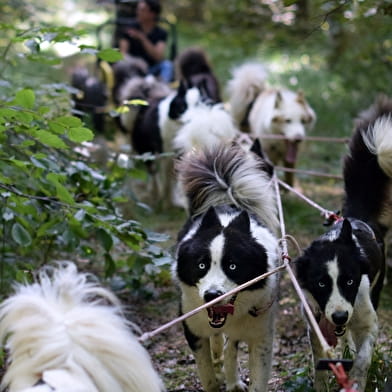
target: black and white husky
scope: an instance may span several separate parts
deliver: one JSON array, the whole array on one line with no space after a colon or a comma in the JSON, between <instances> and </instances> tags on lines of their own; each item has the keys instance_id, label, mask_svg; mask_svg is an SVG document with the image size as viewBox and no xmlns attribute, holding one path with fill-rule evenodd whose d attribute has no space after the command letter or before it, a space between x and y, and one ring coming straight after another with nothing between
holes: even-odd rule
<instances>
[{"instance_id":1,"label":"black and white husky","mask_svg":"<svg viewBox=\"0 0 392 392\"><path fill-rule=\"evenodd\" d=\"M189 204L190 217L179 235L173 273L181 289L181 312L183 313L212 300L245 282L274 268L278 261L278 242L274 234L277 227L276 202L271 176L271 166L252 151L245 151L239 146L221 146L206 150L197 150L183 157L177 167ZM204 389L209 392L219 391L218 373L214 369L221 358L223 340L225 336L224 357L224 373L227 391L242 391L246 389L239 376L237 362L237 348L240 341L246 342L249 347L250 381L249 391L266 391L270 372L278 280L275 274L232 296L186 320L183 325L186 339L195 356L200 379Z\"/></svg>"},{"instance_id":2,"label":"black and white husky","mask_svg":"<svg viewBox=\"0 0 392 392\"><path fill-rule=\"evenodd\" d=\"M297 272L300 283L307 294L311 306L322 331L330 345L336 345L339 337L347 338L347 343L355 359L349 376L357 381L360 392L365 389L368 371L378 331L378 324L376 311L385 273L385 259L384 238L388 230L392 225L392 101L383 96L368 110L362 113L356 123L356 128L350 144L350 151L345 160L344 167L345 199L343 207L343 219L334 224L330 230L312 243L297 260ZM315 365L324 354L316 337L310 332ZM326 372L316 371L315 380L316 391L326 391Z\"/></svg>"},{"instance_id":3,"label":"black and white husky","mask_svg":"<svg viewBox=\"0 0 392 392\"><path fill-rule=\"evenodd\" d=\"M164 390L162 382L153 367L149 355L129 329L130 325L123 316L117 298L110 292L92 281L87 274L77 273L76 266L71 263L65 263L55 267L48 267L40 271L38 280L34 284L17 286L15 293L0 305L0 337L5 346L8 357L8 365L0 387L10 392L142 392L159 392Z\"/></svg>"}]
</instances>

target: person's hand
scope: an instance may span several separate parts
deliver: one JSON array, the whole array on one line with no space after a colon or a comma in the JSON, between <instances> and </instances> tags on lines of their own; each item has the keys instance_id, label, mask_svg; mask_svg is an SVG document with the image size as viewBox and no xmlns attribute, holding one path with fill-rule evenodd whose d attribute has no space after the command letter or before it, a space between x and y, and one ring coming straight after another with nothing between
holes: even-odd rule
<instances>
[{"instance_id":1,"label":"person's hand","mask_svg":"<svg viewBox=\"0 0 392 392\"><path fill-rule=\"evenodd\" d=\"M138 40L141 41L145 39L145 35L142 31L135 29L131 28L127 30L127 31L130 37Z\"/></svg>"}]
</instances>

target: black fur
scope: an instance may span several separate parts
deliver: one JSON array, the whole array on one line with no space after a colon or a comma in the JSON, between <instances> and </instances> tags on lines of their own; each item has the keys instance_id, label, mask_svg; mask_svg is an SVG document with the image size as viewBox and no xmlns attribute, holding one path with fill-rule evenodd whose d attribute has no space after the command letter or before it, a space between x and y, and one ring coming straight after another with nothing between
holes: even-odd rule
<instances>
[{"instance_id":1,"label":"black fur","mask_svg":"<svg viewBox=\"0 0 392 392\"><path fill-rule=\"evenodd\" d=\"M184 81L190 86L198 86L213 103L222 102L220 91L219 81L215 75L204 51L199 48L188 48L179 55L177 62L178 66L179 78Z\"/></svg>"},{"instance_id":2,"label":"black fur","mask_svg":"<svg viewBox=\"0 0 392 392\"><path fill-rule=\"evenodd\" d=\"M298 278L301 285L306 291L311 301L311 305L326 339L333 344L337 337L345 336L347 327L353 339L350 348L356 351L353 367L349 375L358 381L360 392L365 389L367 375L378 330L376 313L385 274L385 250L384 239L392 219L392 211L390 207L392 180L386 172L390 172L389 160L383 158L384 154L392 154L390 146L386 140L392 137L392 100L385 98L379 99L370 109L362 113L356 123L356 127L350 143L349 154L345 157L343 174L344 178L344 202L342 211L344 219L334 223L329 231L314 241L296 261ZM311 331L310 334L315 364L324 353L319 342ZM384 152L380 156L364 142L369 136L373 146L375 140L383 140L375 147L384 146ZM322 392L325 378L321 371L315 373L315 389ZM377 132L377 138L373 137L373 132ZM382 170L385 164L386 173ZM383 159L381 166L379 159ZM382 122L377 121L382 117Z\"/></svg>"},{"instance_id":3,"label":"black fur","mask_svg":"<svg viewBox=\"0 0 392 392\"><path fill-rule=\"evenodd\" d=\"M79 90L77 93L72 94L72 98L74 102L74 108L75 114L83 120L85 120L86 115L90 117L93 129L98 133L103 134L105 130L105 111L108 100L108 94L105 85L97 77L90 75L88 70L85 68L76 68L72 74L71 81L71 86Z\"/></svg>"}]
</instances>

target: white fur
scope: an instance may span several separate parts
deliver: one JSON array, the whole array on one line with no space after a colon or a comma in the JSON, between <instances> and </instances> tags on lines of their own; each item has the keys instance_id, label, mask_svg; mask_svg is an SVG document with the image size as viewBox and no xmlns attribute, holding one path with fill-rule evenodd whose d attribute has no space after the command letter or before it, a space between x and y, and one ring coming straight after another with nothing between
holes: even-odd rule
<instances>
[{"instance_id":1,"label":"white fur","mask_svg":"<svg viewBox=\"0 0 392 392\"><path fill-rule=\"evenodd\" d=\"M200 348L194 352L200 379L204 388L208 392L218 392L217 371L221 357L220 345L215 342L221 333L225 338L223 368L226 384L226 390L235 392L248 390L245 384L241 381L237 361L237 342L242 341L247 342L249 349L249 364L250 392L266 392L272 361L272 344L274 332L274 317L277 310L278 275L274 274L267 279L264 288L239 292L235 301L235 307L234 314L228 316L224 326L216 330L209 327L206 311L200 312L186 321L191 332L199 338ZM210 243L211 266L206 275L194 286L189 286L179 281L182 294L182 309L184 313L204 304L204 293L210 290L218 290L225 293L237 286L226 276L221 267L222 252L224 245L224 238L221 233ZM250 223L250 229L253 238L265 248L267 255L268 270L276 268L278 259L278 240L269 229L261 225L251 218ZM250 183L243 190L242 197L246 197L250 186L253 195L252 183L257 189L259 198L266 197L265 204L275 204L275 200L268 193L274 194L269 183L259 182L256 177L256 172L247 177L246 169L251 171L251 163L240 174ZM226 228L239 213L220 213L218 217L222 226ZM261 217L262 221L274 227L272 212L274 208L270 207L263 211L267 214ZM201 219L198 220L181 241L186 241L196 235ZM257 317L252 316L249 311L254 308L261 311ZM233 190L239 182L239 178L234 178ZM227 298L221 302L227 304L231 298ZM207 204L212 204L215 199L212 197ZM262 214L261 210L257 209L258 214ZM174 266L174 275L176 270Z\"/></svg>"},{"instance_id":2,"label":"white fur","mask_svg":"<svg viewBox=\"0 0 392 392\"><path fill-rule=\"evenodd\" d=\"M42 392L50 390L65 392L122 392L163 391L163 386L153 367L147 351L143 348L132 333L122 315L118 300L108 290L88 281L86 274L78 274L74 264L66 263L57 268L46 268L39 273L39 283L17 286L16 293L2 303L0 309L0 336L9 355L8 365L1 387L9 387L9 392ZM54 389L46 389L45 384L34 386L40 379Z\"/></svg>"},{"instance_id":3,"label":"white fur","mask_svg":"<svg viewBox=\"0 0 392 392\"><path fill-rule=\"evenodd\" d=\"M209 105L201 103L197 105L191 106L184 114L181 118L183 124L176 134L172 143L172 147L177 154L184 154L196 149L210 148L222 144L230 144L239 133L233 122L231 115L225 110L222 104ZM186 208L186 201L184 193L180 183L176 182L173 192L172 201L174 205L181 207Z\"/></svg>"},{"instance_id":4,"label":"white fur","mask_svg":"<svg viewBox=\"0 0 392 392\"><path fill-rule=\"evenodd\" d=\"M262 144L270 159L276 164L282 161L286 160L295 162L294 147L290 148L282 141L262 139L266 135L275 134L283 136L290 142L300 141L305 137L307 132L313 128L316 118L315 112L305 99L302 92L295 92L285 88L272 88L267 86L266 81L267 75L262 64L245 63L233 71L233 76L228 85L231 112L238 128L246 120L249 125L250 133L257 138L261 138Z\"/></svg>"},{"instance_id":5,"label":"white fur","mask_svg":"<svg viewBox=\"0 0 392 392\"><path fill-rule=\"evenodd\" d=\"M344 336L338 340L341 351L347 347L349 348L354 359L354 365L350 372L350 379L356 381L358 386L358 391L364 391L366 386L367 372L371 362L373 350L378 334L378 319L370 298L370 284L367 276L363 275L361 281L353 308L343 300L337 291L336 284L337 272L336 268L330 266L329 271L330 276L334 278L334 290L328 302L326 316L331 320L330 315L334 308L340 308L346 310L351 310L349 321L346 326L346 332ZM325 353L322 348L318 338L310 327L309 332L313 354L314 365L316 366L321 358L325 358ZM327 390L328 380L328 373L325 371L315 371L315 377L314 386L316 391L322 392ZM318 305L309 292L306 292L311 306L317 312Z\"/></svg>"},{"instance_id":6,"label":"white fur","mask_svg":"<svg viewBox=\"0 0 392 392\"><path fill-rule=\"evenodd\" d=\"M212 147L221 143L228 144L238 135L238 131L233 122L232 118L229 113L225 110L221 104L217 104L213 106L202 104L187 110L182 117L183 126L178 131L173 141L174 150L180 153L186 153L194 149L198 149L208 147Z\"/></svg>"},{"instance_id":7,"label":"white fur","mask_svg":"<svg viewBox=\"0 0 392 392\"><path fill-rule=\"evenodd\" d=\"M176 200L176 185L174 176L173 157L169 154L173 153L173 139L179 129L183 124L182 118L175 119L169 118L169 112L170 104L177 92L173 91L159 103L158 112L158 124L162 141L163 153L166 153L170 156L161 156L159 164L159 171L153 175L153 194L156 194L157 199L163 202L164 207L168 207L171 203L176 206L183 206L183 202L181 196L178 202ZM185 98L189 109L198 104L200 97L200 91L196 88L191 88L186 93L186 97Z\"/></svg>"},{"instance_id":8,"label":"white fur","mask_svg":"<svg viewBox=\"0 0 392 392\"><path fill-rule=\"evenodd\" d=\"M392 178L392 140L391 136L392 128L392 119L391 115L377 119L372 129L367 133L363 133L363 138L365 143L368 148L373 154L377 155L378 162L383 171L390 177Z\"/></svg>"},{"instance_id":9,"label":"white fur","mask_svg":"<svg viewBox=\"0 0 392 392\"><path fill-rule=\"evenodd\" d=\"M339 272L338 265L336 257L335 259L327 263L328 274L332 281L332 290L331 292L325 308L325 315L330 322L333 323L332 316L334 312L339 311L348 311L348 319L350 319L352 315L353 311L353 307L341 294L338 287L338 282Z\"/></svg>"},{"instance_id":10,"label":"white fur","mask_svg":"<svg viewBox=\"0 0 392 392\"><path fill-rule=\"evenodd\" d=\"M362 134L365 144L372 153L377 155L378 162L381 168L388 177L392 178L392 119L391 114L377 119L372 129L367 132ZM387 227L392 227L392 185L388 191L389 199L384 203L383 210L380 218L380 222Z\"/></svg>"},{"instance_id":11,"label":"white fur","mask_svg":"<svg viewBox=\"0 0 392 392\"><path fill-rule=\"evenodd\" d=\"M230 184L226 184L225 179L219 177L217 172L211 173L226 191L216 192L214 184L205 187L205 192L207 196L205 203L196 211L194 211L194 215L198 215L204 213L211 207L226 204L233 204L257 215L267 226L273 233L277 232L279 223L277 217L277 209L273 182L265 172L262 172L258 166L257 159L253 153L248 153L248 159L244 160L241 165L237 166L230 179ZM178 176L182 182L181 172ZM197 151L193 151L192 153L197 154Z\"/></svg>"},{"instance_id":12,"label":"white fur","mask_svg":"<svg viewBox=\"0 0 392 392\"><path fill-rule=\"evenodd\" d=\"M249 104L254 101L259 94L266 88L267 73L263 65L258 63L246 63L236 68L232 72L233 77L228 84L228 92L230 99L230 107L233 117L237 123L238 126L245 116Z\"/></svg>"}]
</instances>

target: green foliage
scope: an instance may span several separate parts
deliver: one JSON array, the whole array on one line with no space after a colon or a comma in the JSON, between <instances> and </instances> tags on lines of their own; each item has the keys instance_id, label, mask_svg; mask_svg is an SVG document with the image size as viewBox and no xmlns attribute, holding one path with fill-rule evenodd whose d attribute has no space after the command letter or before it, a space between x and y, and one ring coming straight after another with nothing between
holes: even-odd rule
<instances>
[{"instance_id":1,"label":"green foliage","mask_svg":"<svg viewBox=\"0 0 392 392\"><path fill-rule=\"evenodd\" d=\"M0 81L4 87L0 97L0 296L6 295L13 280L25 279L30 271L54 259L71 259L78 261L91 262L92 269L109 277L117 273L122 277L122 286L142 287L142 276L160 273L162 268L170 262L169 256L156 244L168 238L145 230L138 221L125 218L119 207L120 203L129 202L125 182L133 171L118 166L115 159L110 160L105 171L90 162L78 151L79 143L94 141L94 133L78 118L70 115L70 101L66 85L52 84L45 91L36 80L23 77L23 71L36 62L45 68L58 62L49 52L39 49L46 41L50 44L72 40L77 32L67 28L40 28L24 31L8 25L1 25L11 39L4 48L0 76L11 74L15 77L15 82ZM97 55L109 61L118 60L118 51L106 50L102 53L97 51ZM23 46L13 51L13 46L21 44L28 50L22 50ZM22 66L15 70L15 64Z\"/></svg>"}]
</instances>

